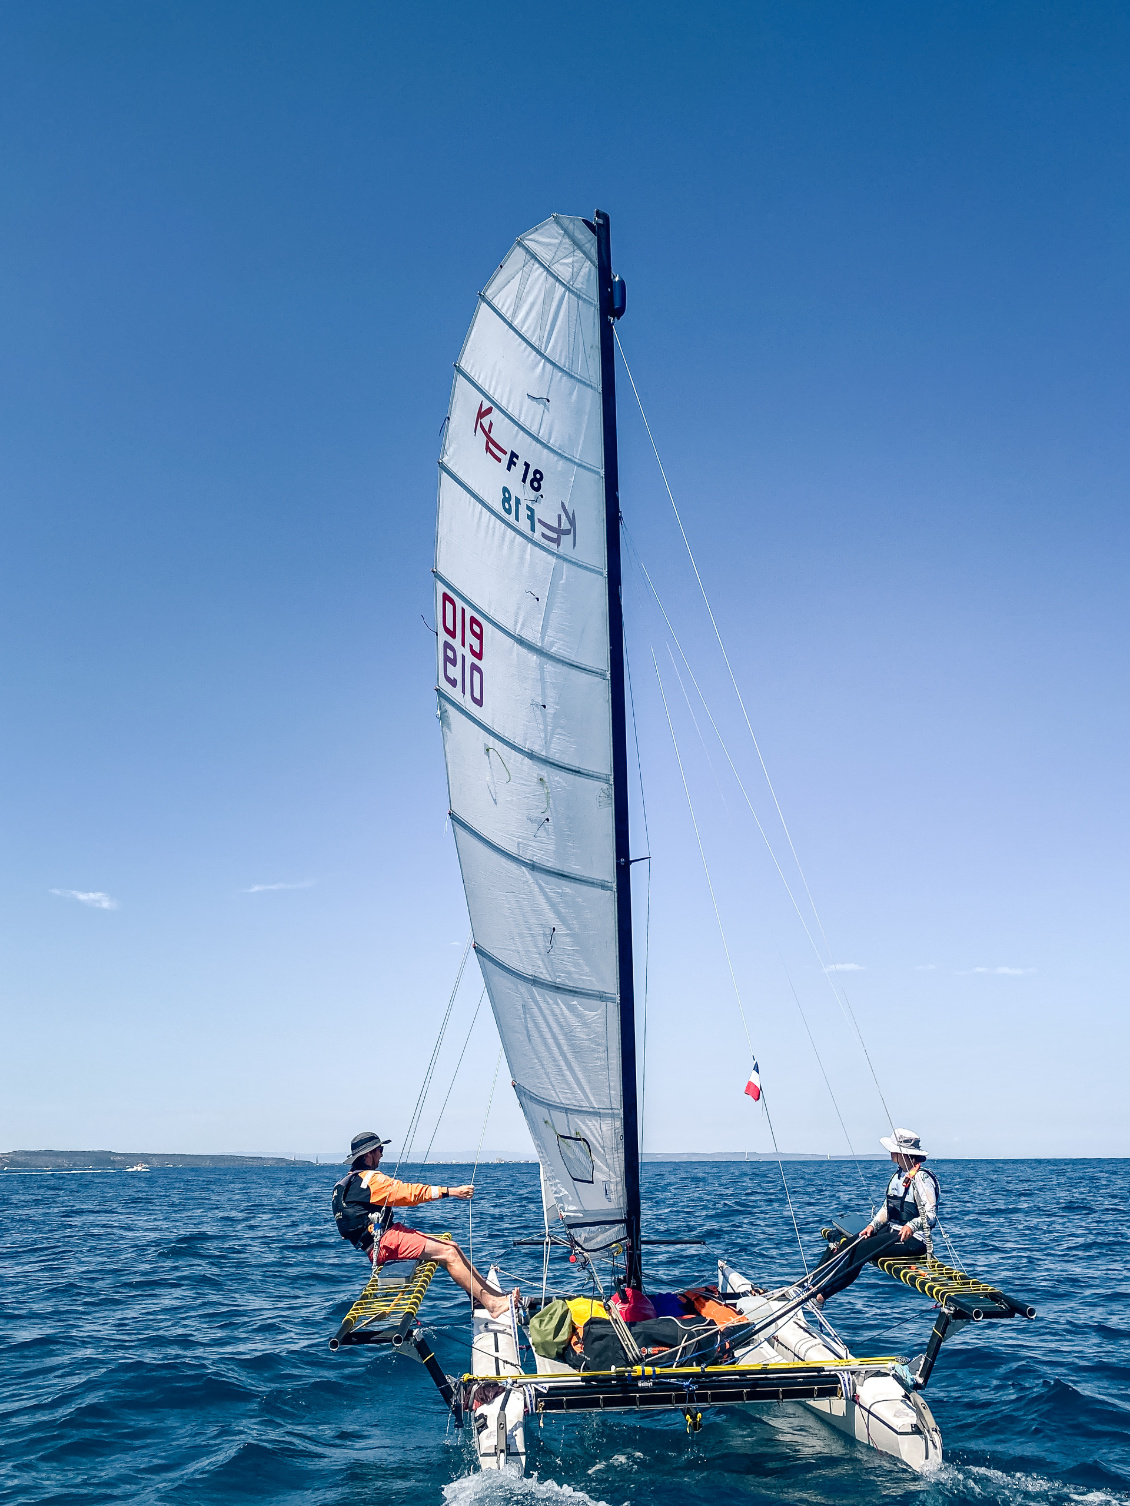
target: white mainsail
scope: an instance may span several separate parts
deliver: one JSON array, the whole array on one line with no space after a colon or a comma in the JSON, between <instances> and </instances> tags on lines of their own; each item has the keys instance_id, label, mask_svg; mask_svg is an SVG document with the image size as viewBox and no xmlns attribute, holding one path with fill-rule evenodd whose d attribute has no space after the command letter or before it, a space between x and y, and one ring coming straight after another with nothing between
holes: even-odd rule
<instances>
[{"instance_id":1,"label":"white mainsail","mask_svg":"<svg viewBox=\"0 0 1130 1506\"><path fill-rule=\"evenodd\" d=\"M624 1239L626 1208L604 482L596 236L580 218L556 215L519 238L482 293L456 368L440 463L435 569L439 707L448 776L450 811L476 947L512 1077L552 1198L577 1244L592 1251Z\"/></svg>"}]
</instances>

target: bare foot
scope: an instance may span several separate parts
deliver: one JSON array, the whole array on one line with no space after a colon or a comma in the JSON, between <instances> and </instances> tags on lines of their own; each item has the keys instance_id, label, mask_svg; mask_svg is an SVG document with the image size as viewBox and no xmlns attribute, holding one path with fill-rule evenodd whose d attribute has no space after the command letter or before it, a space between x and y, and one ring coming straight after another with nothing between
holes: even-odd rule
<instances>
[{"instance_id":1,"label":"bare foot","mask_svg":"<svg viewBox=\"0 0 1130 1506\"><path fill-rule=\"evenodd\" d=\"M516 1286L510 1295L496 1295L484 1289L480 1305L484 1307L492 1317L498 1319L509 1315L511 1299L517 1304L520 1300L520 1291Z\"/></svg>"}]
</instances>

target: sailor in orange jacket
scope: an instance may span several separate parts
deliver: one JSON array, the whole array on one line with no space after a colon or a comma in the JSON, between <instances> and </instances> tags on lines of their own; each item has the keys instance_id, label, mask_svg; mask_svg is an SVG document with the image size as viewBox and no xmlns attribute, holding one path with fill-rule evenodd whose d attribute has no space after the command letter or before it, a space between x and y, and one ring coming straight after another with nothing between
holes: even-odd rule
<instances>
[{"instance_id":1,"label":"sailor in orange jacket","mask_svg":"<svg viewBox=\"0 0 1130 1506\"><path fill-rule=\"evenodd\" d=\"M386 1208L412 1206L450 1196L470 1201L474 1190L471 1184L455 1187L402 1182L379 1171L384 1146L389 1142L368 1131L353 1136L349 1158L350 1173L333 1187L332 1208L340 1233L377 1265L396 1260L432 1259L444 1267L455 1281L495 1318L507 1314L510 1298L488 1287L480 1273L470 1264L458 1245L449 1240L438 1240L395 1222L381 1229ZM517 1287L513 1294L515 1302L521 1298Z\"/></svg>"}]
</instances>

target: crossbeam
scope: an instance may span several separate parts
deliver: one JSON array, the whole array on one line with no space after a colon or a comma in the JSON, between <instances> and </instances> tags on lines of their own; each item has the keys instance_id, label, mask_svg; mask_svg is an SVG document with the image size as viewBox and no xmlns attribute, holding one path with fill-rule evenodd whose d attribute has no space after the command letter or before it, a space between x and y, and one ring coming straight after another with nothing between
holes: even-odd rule
<instances>
[{"instance_id":1,"label":"crossbeam","mask_svg":"<svg viewBox=\"0 0 1130 1506\"><path fill-rule=\"evenodd\" d=\"M833 1366L794 1361L749 1365L660 1367L640 1365L621 1370L580 1372L574 1375L523 1375L520 1380L528 1389L532 1410L539 1414L634 1409L685 1409L711 1405L763 1402L804 1401L841 1398L854 1384L848 1377L897 1364L892 1355ZM497 1376L462 1376L461 1395L463 1407L473 1410L479 1385L498 1386Z\"/></svg>"}]
</instances>

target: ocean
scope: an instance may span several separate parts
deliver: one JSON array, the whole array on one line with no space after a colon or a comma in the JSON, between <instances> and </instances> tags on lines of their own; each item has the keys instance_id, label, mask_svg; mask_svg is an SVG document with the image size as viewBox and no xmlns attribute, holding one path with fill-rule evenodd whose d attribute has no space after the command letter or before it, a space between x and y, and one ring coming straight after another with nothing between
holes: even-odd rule
<instances>
[{"instance_id":1,"label":"ocean","mask_svg":"<svg viewBox=\"0 0 1130 1506\"><path fill-rule=\"evenodd\" d=\"M1036 1320L968 1326L946 1345L926 1394L943 1434L945 1464L929 1479L839 1436L801 1406L707 1412L701 1433L688 1438L681 1415L563 1418L528 1425L529 1465L525 1480L476 1475L468 1442L454 1431L421 1365L365 1347L330 1352L327 1342L365 1280L367 1264L336 1235L328 1195L340 1168L169 1170L139 1173L0 1175L3 1320L0 1335L0 1497L7 1503L174 1502L197 1506L245 1502L461 1506L710 1503L968 1502L1021 1506L1044 1502L1130 1505L1130 1270L1124 1212L1130 1202L1130 1161L932 1161L944 1187L943 1220L965 1267L1037 1306ZM714 1278L720 1253L758 1283L782 1283L800 1274L800 1256L774 1163L645 1163L645 1234L704 1238L705 1249L648 1249L644 1276L654 1291ZM480 1166L470 1234L477 1266L495 1261L530 1292L540 1292L541 1251L511 1248L513 1238L541 1232L536 1165ZM921 1352L933 1319L929 1302L870 1269L827 1312L858 1354ZM809 1261L819 1256L821 1222L866 1210L886 1184L880 1163L790 1162L785 1167ZM450 1373L467 1367L468 1302L440 1272L422 1310L438 1356ZM451 1202L420 1210L418 1226L468 1242L468 1205ZM471 1169L443 1165L420 1177L455 1184ZM576 1269L556 1254L549 1287Z\"/></svg>"}]
</instances>

